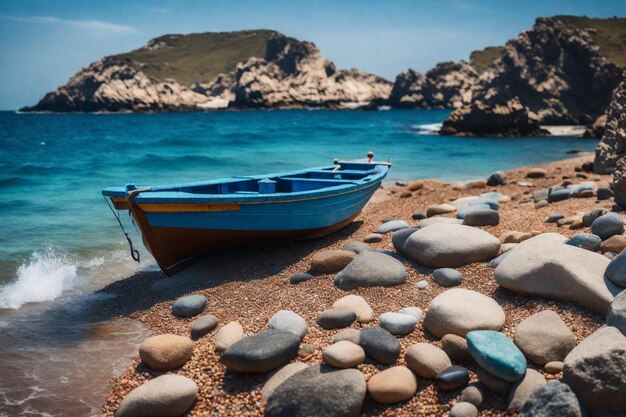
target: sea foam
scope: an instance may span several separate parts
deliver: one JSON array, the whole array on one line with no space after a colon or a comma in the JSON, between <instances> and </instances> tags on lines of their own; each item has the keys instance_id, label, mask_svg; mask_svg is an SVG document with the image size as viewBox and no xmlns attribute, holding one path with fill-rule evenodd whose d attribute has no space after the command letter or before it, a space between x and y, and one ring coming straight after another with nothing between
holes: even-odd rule
<instances>
[{"instance_id":1,"label":"sea foam","mask_svg":"<svg viewBox=\"0 0 626 417\"><path fill-rule=\"evenodd\" d=\"M57 253L54 249L50 248L42 253L37 252L33 253L29 261L20 266L17 271L17 281L0 288L0 308L16 309L26 303L33 302L40 302L53 300L60 296L63 292L74 285L77 275L77 268L66 255Z\"/></svg>"}]
</instances>

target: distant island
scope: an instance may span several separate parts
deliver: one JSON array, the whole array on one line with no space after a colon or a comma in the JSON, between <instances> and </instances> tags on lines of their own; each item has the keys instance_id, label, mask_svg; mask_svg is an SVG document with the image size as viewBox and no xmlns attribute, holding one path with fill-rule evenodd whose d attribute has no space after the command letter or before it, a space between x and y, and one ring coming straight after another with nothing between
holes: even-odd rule
<instances>
[{"instance_id":1,"label":"distant island","mask_svg":"<svg viewBox=\"0 0 626 417\"><path fill-rule=\"evenodd\" d=\"M441 134L510 136L548 134L541 125L589 125L586 136L601 137L606 119L605 114L615 89L623 79L626 66L626 18L601 19L571 16L537 18L534 26L503 46L492 46L471 53L469 61L440 63L424 74L411 69L398 75L393 83L379 76L355 69L338 70L332 62L324 58L315 44L295 39L271 30L252 30L233 32L162 36L149 41L146 46L131 52L106 57L77 72L66 84L49 93L35 106L23 108L21 112L125 112L202 111L221 109L279 108L374 109L384 105L394 108L443 108L454 109L443 125Z\"/></svg>"}]
</instances>

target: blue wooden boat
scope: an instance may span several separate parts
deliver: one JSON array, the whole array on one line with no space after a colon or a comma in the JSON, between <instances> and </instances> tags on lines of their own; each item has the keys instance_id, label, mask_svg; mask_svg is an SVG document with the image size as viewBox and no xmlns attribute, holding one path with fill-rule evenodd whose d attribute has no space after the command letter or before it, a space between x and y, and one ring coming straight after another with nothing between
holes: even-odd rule
<instances>
[{"instance_id":1,"label":"blue wooden boat","mask_svg":"<svg viewBox=\"0 0 626 417\"><path fill-rule=\"evenodd\" d=\"M357 216L387 175L391 163L374 161L371 152L367 161L335 161L334 165L289 172L255 176L242 176L208 181L167 186L140 187L130 184L123 187L107 188L101 191L105 199L109 199L116 210L129 210L142 235L145 246L152 254L163 271L171 276L208 253L230 247L261 244L318 237L331 233L347 225ZM138 261L138 255L129 239L133 256Z\"/></svg>"}]
</instances>

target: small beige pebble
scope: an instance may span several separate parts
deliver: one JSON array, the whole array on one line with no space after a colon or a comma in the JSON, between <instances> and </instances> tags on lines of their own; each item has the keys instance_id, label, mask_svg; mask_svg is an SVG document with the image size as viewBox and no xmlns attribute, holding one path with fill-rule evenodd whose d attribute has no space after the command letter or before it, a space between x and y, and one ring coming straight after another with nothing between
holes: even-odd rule
<instances>
[{"instance_id":1,"label":"small beige pebble","mask_svg":"<svg viewBox=\"0 0 626 417\"><path fill-rule=\"evenodd\" d=\"M564 365L562 361L551 361L553 362L549 362L544 365L544 369L547 373L552 374L557 374L563 371L563 367Z\"/></svg>"},{"instance_id":2,"label":"small beige pebble","mask_svg":"<svg viewBox=\"0 0 626 417\"><path fill-rule=\"evenodd\" d=\"M417 283L417 288L422 290L427 288L429 285L428 281L424 280L422 280Z\"/></svg>"},{"instance_id":3,"label":"small beige pebble","mask_svg":"<svg viewBox=\"0 0 626 417\"><path fill-rule=\"evenodd\" d=\"M478 417L478 412L476 406L468 402L459 402L453 406L449 413L449 417Z\"/></svg>"}]
</instances>

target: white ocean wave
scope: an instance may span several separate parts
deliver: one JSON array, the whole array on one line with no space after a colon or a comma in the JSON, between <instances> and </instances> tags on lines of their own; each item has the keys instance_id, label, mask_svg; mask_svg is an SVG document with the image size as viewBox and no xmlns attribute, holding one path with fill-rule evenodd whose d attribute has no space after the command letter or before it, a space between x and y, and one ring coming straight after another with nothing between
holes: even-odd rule
<instances>
[{"instance_id":1,"label":"white ocean wave","mask_svg":"<svg viewBox=\"0 0 626 417\"><path fill-rule=\"evenodd\" d=\"M24 304L32 302L40 302L53 300L61 295L66 290L72 287L75 283L77 275L77 266L71 261L67 255L49 247L44 253L36 252L32 254L30 260L21 265L17 271L17 281L0 288L0 308L7 308L16 309Z\"/></svg>"}]
</instances>

